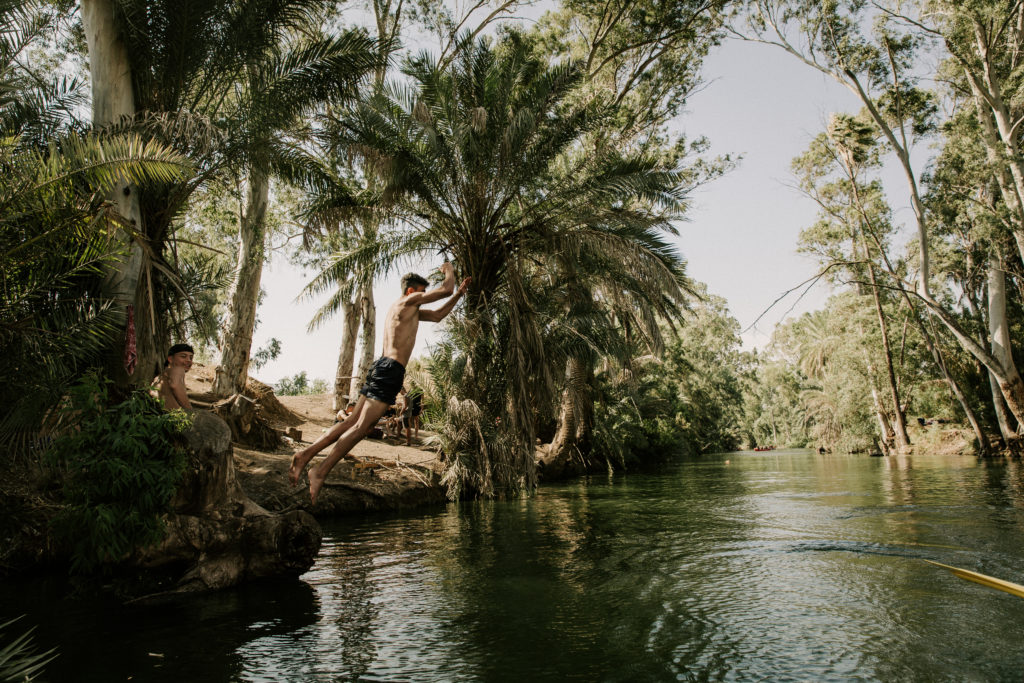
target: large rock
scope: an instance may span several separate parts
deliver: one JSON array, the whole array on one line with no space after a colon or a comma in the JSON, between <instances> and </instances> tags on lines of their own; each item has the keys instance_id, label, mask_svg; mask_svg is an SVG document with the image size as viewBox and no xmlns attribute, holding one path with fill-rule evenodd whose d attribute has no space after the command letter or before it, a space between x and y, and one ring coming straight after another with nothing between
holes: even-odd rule
<instances>
[{"instance_id":1,"label":"large rock","mask_svg":"<svg viewBox=\"0 0 1024 683\"><path fill-rule=\"evenodd\" d=\"M312 567L320 547L322 532L316 520L307 512L296 510L280 514L270 512L256 504L243 492L236 479L231 442L231 430L224 421L212 413L202 411L195 413L192 430L186 435L191 451L190 464L184 480L172 503L172 512L167 519L168 536L158 545L141 551L135 559L137 565L172 573L176 590L198 590L224 588L246 580L268 577L297 576Z\"/></svg>"}]
</instances>

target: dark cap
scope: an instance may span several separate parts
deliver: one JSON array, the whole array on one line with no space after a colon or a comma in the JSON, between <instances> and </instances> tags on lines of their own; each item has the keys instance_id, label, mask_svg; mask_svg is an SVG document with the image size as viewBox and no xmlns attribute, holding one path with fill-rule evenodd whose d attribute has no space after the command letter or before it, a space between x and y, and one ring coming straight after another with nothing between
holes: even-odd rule
<instances>
[{"instance_id":1,"label":"dark cap","mask_svg":"<svg viewBox=\"0 0 1024 683\"><path fill-rule=\"evenodd\" d=\"M172 346L166 354L168 358L178 353L185 352L189 352L194 354L194 349L189 345L184 343L180 343ZM165 368L169 366L169 361L165 360L164 366Z\"/></svg>"},{"instance_id":2,"label":"dark cap","mask_svg":"<svg viewBox=\"0 0 1024 683\"><path fill-rule=\"evenodd\" d=\"M166 355L168 356L172 356L178 353L187 352L194 353L194 349L190 345L183 343L179 343L172 346L169 350Z\"/></svg>"}]
</instances>

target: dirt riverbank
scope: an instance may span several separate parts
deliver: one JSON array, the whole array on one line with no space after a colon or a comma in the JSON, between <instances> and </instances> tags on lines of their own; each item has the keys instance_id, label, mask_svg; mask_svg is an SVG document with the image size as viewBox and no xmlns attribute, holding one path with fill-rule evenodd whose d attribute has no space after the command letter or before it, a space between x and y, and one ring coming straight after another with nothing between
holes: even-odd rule
<instances>
[{"instance_id":1,"label":"dirt riverbank","mask_svg":"<svg viewBox=\"0 0 1024 683\"><path fill-rule=\"evenodd\" d=\"M238 479L244 490L256 503L273 512L303 508L318 518L366 511L399 509L433 503L442 504L448 499L440 482L441 465L434 450L429 447L430 432L422 430L408 447L404 438L366 439L356 445L351 453L362 462L342 461L334 468L319 496L316 506L311 505L306 476L297 487L291 487L286 476L292 455L317 439L335 423L331 394L276 397L281 407L273 405L272 399L261 407L261 414L270 425L282 431L294 429L301 435L298 440L284 438L284 445L273 451L259 450L234 443L234 456ZM190 396L200 402L208 398L213 379L213 367L196 363L186 379Z\"/></svg>"}]
</instances>

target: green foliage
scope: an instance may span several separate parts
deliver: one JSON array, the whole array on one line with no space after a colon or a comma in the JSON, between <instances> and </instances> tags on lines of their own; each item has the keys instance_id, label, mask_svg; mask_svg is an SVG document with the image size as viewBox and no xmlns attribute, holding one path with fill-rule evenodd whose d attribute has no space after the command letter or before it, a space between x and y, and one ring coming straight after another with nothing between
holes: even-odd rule
<instances>
[{"instance_id":1,"label":"green foliage","mask_svg":"<svg viewBox=\"0 0 1024 683\"><path fill-rule=\"evenodd\" d=\"M181 436L190 426L191 419L182 411L164 412L158 400L145 391L137 391L120 404L108 405L108 382L89 374L72 388L67 404L61 409L57 437L48 449L47 458L62 474L62 490L65 506L53 521L54 532L71 549L72 567L77 571L89 571L105 563L117 561L136 548L159 542L164 532L163 517L180 482L186 463L186 454Z\"/></svg>"},{"instance_id":2,"label":"green foliage","mask_svg":"<svg viewBox=\"0 0 1024 683\"><path fill-rule=\"evenodd\" d=\"M310 381L306 371L302 371L293 376L282 378L275 387L275 393L278 395L301 395L322 394L328 392L328 384L326 380L319 378Z\"/></svg>"},{"instance_id":3,"label":"green foliage","mask_svg":"<svg viewBox=\"0 0 1024 683\"><path fill-rule=\"evenodd\" d=\"M156 316L137 320L140 333L155 339L156 353L140 344L140 368L156 361L172 330L180 337L209 344L224 312L222 300L210 285L225 284L234 265L205 251L202 259L195 258L195 246L183 247L176 238L216 248L218 240L198 237L182 218L197 191L246 176L251 170L290 177L303 174L295 162L303 157L292 133L319 107L353 97L363 76L377 64L373 42L360 30L338 30L326 37L321 28L330 25L335 3L328 0L252 0L241 5L213 0L190 2L185 12L177 0L127 0L117 3L117 24L126 41L137 115L109 128L139 131L188 157L197 172L193 177L150 184L140 192L141 231L152 258L145 259L139 288L154 305Z\"/></svg>"},{"instance_id":4,"label":"green foliage","mask_svg":"<svg viewBox=\"0 0 1024 683\"><path fill-rule=\"evenodd\" d=\"M43 668L57 656L55 648L41 653L36 653L31 636L33 628L0 647L0 681L18 683L35 680L42 672ZM0 633L18 621L22 617L18 617L0 624Z\"/></svg>"},{"instance_id":5,"label":"green foliage","mask_svg":"<svg viewBox=\"0 0 1024 683\"><path fill-rule=\"evenodd\" d=\"M184 161L162 146L132 134L117 136L86 135L74 114L80 106L81 83L33 73L23 62L23 53L48 36L56 16L45 5L6 3L0 7L0 164L6 179L0 187L0 349L0 405L0 444L20 450L38 428L44 414L58 401L68 385L105 352L121 322L98 293L102 276L122 254L112 238L118 220L103 198L125 177L133 183L165 182L188 175Z\"/></svg>"},{"instance_id":6,"label":"green foliage","mask_svg":"<svg viewBox=\"0 0 1024 683\"><path fill-rule=\"evenodd\" d=\"M521 34L510 33L499 42L468 41L449 67L423 53L405 66L414 86L389 85L344 120L344 141L363 153L369 171L378 177L377 193L385 200L395 202L409 225L386 226L376 238L342 253L319 279L332 288L353 272L371 265L385 272L400 258L445 250L470 282L465 299L465 319L450 327L452 348L445 354L460 371L455 398L473 401L485 425L499 424L513 450L490 449L491 457L508 458L483 465L478 453L471 456L481 466L476 475L495 478L484 489L511 492L534 484L534 409L549 404L554 393L553 373L565 366L564 350L550 355L545 342L550 326L567 330L565 310L542 313L537 292L564 285L561 268L582 258L632 271L631 289L648 292L652 306L636 314L649 317L681 305L688 287L677 252L664 238L682 208L686 190L682 173L653 154L581 149L588 135L611 120L612 110L602 98L582 100L576 97L586 75L578 63L550 64Z\"/></svg>"},{"instance_id":7,"label":"green foliage","mask_svg":"<svg viewBox=\"0 0 1024 683\"><path fill-rule=\"evenodd\" d=\"M269 362L278 358L281 352L281 342L276 338L272 338L268 341L266 346L260 348L252 354L250 365L254 370L258 370Z\"/></svg>"},{"instance_id":8,"label":"green foliage","mask_svg":"<svg viewBox=\"0 0 1024 683\"><path fill-rule=\"evenodd\" d=\"M632 462L666 459L681 452L700 453L733 450L742 442L743 375L746 356L739 351L738 323L730 316L724 298L704 294L670 340L660 358L649 355L633 361L629 370L600 374L594 420L595 453L625 466Z\"/></svg>"}]
</instances>

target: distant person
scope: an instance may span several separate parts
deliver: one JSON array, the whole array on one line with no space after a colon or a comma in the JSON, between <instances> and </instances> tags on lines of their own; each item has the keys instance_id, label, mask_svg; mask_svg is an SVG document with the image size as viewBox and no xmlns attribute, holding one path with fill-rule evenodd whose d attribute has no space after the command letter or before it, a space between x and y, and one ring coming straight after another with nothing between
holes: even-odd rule
<instances>
[{"instance_id":1,"label":"distant person","mask_svg":"<svg viewBox=\"0 0 1024 683\"><path fill-rule=\"evenodd\" d=\"M393 434L396 438L400 438L403 430L406 426L407 398L407 389L403 386L400 391L400 394L396 397L396 401L392 412L393 416L389 426L391 426Z\"/></svg>"},{"instance_id":2,"label":"distant person","mask_svg":"<svg viewBox=\"0 0 1024 683\"><path fill-rule=\"evenodd\" d=\"M405 369L413 350L420 321L439 322L449 314L468 287L471 278L465 278L456 292L454 268L447 261L439 268L444 277L440 286L430 291L425 291L429 283L421 276L411 273L404 276L401 283L402 295L388 310L384 325L382 357L374 363L361 390L357 404L351 415L335 425L317 441L293 456L289 472L289 480L293 486L297 484L305 467L316 454L332 443L337 442L326 458L309 471L311 501L315 503L326 477L339 460L348 456L351 449L373 429L387 408L394 403L397 395L403 385ZM435 310L420 309L422 305L445 298L450 297L444 305Z\"/></svg>"},{"instance_id":3,"label":"distant person","mask_svg":"<svg viewBox=\"0 0 1024 683\"><path fill-rule=\"evenodd\" d=\"M411 434L415 427L415 437L418 439L420 416L422 409L422 391L414 386L413 390L409 391L406 396L406 408L404 412L404 419L407 445L411 446L412 441Z\"/></svg>"},{"instance_id":4,"label":"distant person","mask_svg":"<svg viewBox=\"0 0 1024 683\"><path fill-rule=\"evenodd\" d=\"M163 401L164 407L167 411L182 409L188 412L193 412L187 393L185 382L185 375L192 367L194 355L194 349L188 344L180 343L172 346L167 354L163 370L154 380L152 384L154 395Z\"/></svg>"}]
</instances>

